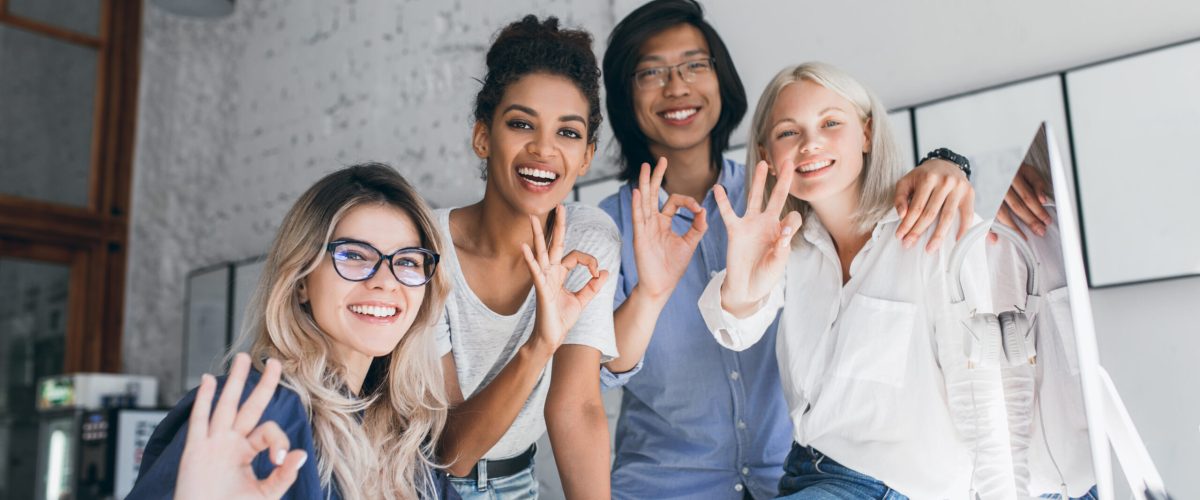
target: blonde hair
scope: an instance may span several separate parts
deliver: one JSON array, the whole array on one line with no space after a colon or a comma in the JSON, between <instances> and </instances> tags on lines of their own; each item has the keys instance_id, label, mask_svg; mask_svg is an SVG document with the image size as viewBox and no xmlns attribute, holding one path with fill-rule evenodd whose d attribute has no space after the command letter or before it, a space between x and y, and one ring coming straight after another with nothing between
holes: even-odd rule
<instances>
[{"instance_id":1,"label":"blonde hair","mask_svg":"<svg viewBox=\"0 0 1200 500\"><path fill-rule=\"evenodd\" d=\"M803 80L811 81L839 95L852 103L863 126L871 129L871 151L863 154L863 168L859 178L861 190L858 211L853 217L860 230L869 231L882 219L893 206L895 186L904 173L904 165L882 102L873 93L847 73L831 65L818 62L810 62L782 69L769 83L758 102L749 131L746 165L750 173L760 160L759 148L765 148L769 137L770 115L780 94L787 85ZM789 195L782 212L797 211L807 219L812 211L808 203ZM771 192L777 181L776 175L768 173L765 192ZM747 191L753 185L748 178ZM764 206L768 197L764 196Z\"/></svg>"},{"instance_id":2,"label":"blonde hair","mask_svg":"<svg viewBox=\"0 0 1200 500\"><path fill-rule=\"evenodd\" d=\"M435 497L432 477L435 449L446 420L448 403L440 364L430 329L443 307L448 290L448 280L439 272L425 286L425 297L410 328L390 354L376 359L358 398L350 394L344 382L344 368L337 362L331 339L314 320L298 293L299 284L327 257L325 247L336 225L353 207L380 204L396 207L408 214L419 231L423 246L439 254L443 244L428 206L396 171L383 164L364 164L346 168L326 176L306 191L288 212L268 254L259 284L237 346L246 346L260 371L268 356L281 360L283 371L282 384L297 393L310 416L322 487L336 486L347 500L382 498Z\"/></svg>"}]
</instances>

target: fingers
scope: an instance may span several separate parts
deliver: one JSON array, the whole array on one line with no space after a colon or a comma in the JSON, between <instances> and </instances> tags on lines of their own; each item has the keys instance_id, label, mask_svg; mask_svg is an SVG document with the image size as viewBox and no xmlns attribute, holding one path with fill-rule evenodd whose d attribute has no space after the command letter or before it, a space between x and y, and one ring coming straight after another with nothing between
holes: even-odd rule
<instances>
[{"instance_id":1,"label":"fingers","mask_svg":"<svg viewBox=\"0 0 1200 500\"><path fill-rule=\"evenodd\" d=\"M657 201L659 191L664 179L667 167L667 161L665 157L660 157L657 162L652 176L650 190L651 199Z\"/></svg>"},{"instance_id":2,"label":"fingers","mask_svg":"<svg viewBox=\"0 0 1200 500\"><path fill-rule=\"evenodd\" d=\"M634 204L640 206L642 212L648 211L649 203L651 202L649 194L650 190L650 165L647 163L643 163L640 171L637 192L638 196L634 196ZM636 220L643 220L641 219L633 219Z\"/></svg>"},{"instance_id":3,"label":"fingers","mask_svg":"<svg viewBox=\"0 0 1200 500\"><path fill-rule=\"evenodd\" d=\"M785 202L788 196L794 175L794 166L790 160L786 160L780 166L775 185L770 197L766 211L772 214L777 214L781 213Z\"/></svg>"},{"instance_id":4,"label":"fingers","mask_svg":"<svg viewBox=\"0 0 1200 500\"><path fill-rule=\"evenodd\" d=\"M641 203L641 194L639 188L634 188L632 192L631 208L632 212L631 220L633 223L633 230L635 238L637 237L640 232L640 228L645 221L645 218L643 208L643 203Z\"/></svg>"},{"instance_id":5,"label":"fingers","mask_svg":"<svg viewBox=\"0 0 1200 500\"><path fill-rule=\"evenodd\" d=\"M696 212L695 217L690 228L682 237L690 247L695 248L702 239L708 228L705 211L701 208L699 212Z\"/></svg>"},{"instance_id":6,"label":"fingers","mask_svg":"<svg viewBox=\"0 0 1200 500\"><path fill-rule=\"evenodd\" d=\"M779 248L785 250L789 247L793 237L802 225L803 219L800 213L795 211L790 211L780 223L781 229L779 239L775 242Z\"/></svg>"},{"instance_id":7,"label":"fingers","mask_svg":"<svg viewBox=\"0 0 1200 500\"><path fill-rule=\"evenodd\" d=\"M908 201L912 195L914 190L913 183L909 176L905 176L897 183L894 198L894 205L898 214L902 219L906 217L908 208ZM897 233L898 238L903 234L899 229Z\"/></svg>"},{"instance_id":8,"label":"fingers","mask_svg":"<svg viewBox=\"0 0 1200 500\"><path fill-rule=\"evenodd\" d=\"M600 270L598 275L590 280L579 290L573 294L582 306L586 306L601 290L609 275L608 270Z\"/></svg>"},{"instance_id":9,"label":"fingers","mask_svg":"<svg viewBox=\"0 0 1200 500\"><path fill-rule=\"evenodd\" d=\"M910 247L909 236L912 229L917 223L919 218L922 214L929 199L937 185L937 181L931 179L926 182L919 184L912 192L907 208L896 233L897 237L905 239L905 247Z\"/></svg>"},{"instance_id":10,"label":"fingers","mask_svg":"<svg viewBox=\"0 0 1200 500\"><path fill-rule=\"evenodd\" d=\"M905 237L904 242L905 248L911 248L920 237L933 223L935 219L943 210L946 199L953 190L953 185L949 183L941 183L931 194L927 200L919 202L915 198L909 215L919 214L915 223Z\"/></svg>"},{"instance_id":11,"label":"fingers","mask_svg":"<svg viewBox=\"0 0 1200 500\"><path fill-rule=\"evenodd\" d=\"M975 193L973 186L967 183L967 191L962 200L959 204L960 222L956 237L956 241L961 239L967 232L970 226L969 221L973 221Z\"/></svg>"},{"instance_id":12,"label":"fingers","mask_svg":"<svg viewBox=\"0 0 1200 500\"><path fill-rule=\"evenodd\" d=\"M728 199L727 195L722 185L718 184L713 187L714 200L718 207L719 212L726 225L730 224L738 218Z\"/></svg>"},{"instance_id":13,"label":"fingers","mask_svg":"<svg viewBox=\"0 0 1200 500\"><path fill-rule=\"evenodd\" d=\"M1038 220L1044 224L1050 224L1050 216L1043 206L1034 187L1028 183L1028 179L1024 176L1019 175L1014 178L1011 188L1025 204L1032 214L1038 218Z\"/></svg>"},{"instance_id":14,"label":"fingers","mask_svg":"<svg viewBox=\"0 0 1200 500\"><path fill-rule=\"evenodd\" d=\"M522 251L534 282L535 287L541 288L543 282L543 268L535 257L532 250L528 244L522 243Z\"/></svg>"},{"instance_id":15,"label":"fingers","mask_svg":"<svg viewBox=\"0 0 1200 500\"><path fill-rule=\"evenodd\" d=\"M247 436L247 440L255 454L265 450L269 450L268 456L273 464L281 465L290 447L290 440L275 421L268 420L259 425Z\"/></svg>"},{"instance_id":16,"label":"fingers","mask_svg":"<svg viewBox=\"0 0 1200 500\"><path fill-rule=\"evenodd\" d=\"M541 223L536 216L530 214L530 220L534 237L534 244L533 248L537 263L539 264L538 269L541 269L550 264L549 263L545 239Z\"/></svg>"},{"instance_id":17,"label":"fingers","mask_svg":"<svg viewBox=\"0 0 1200 500\"><path fill-rule=\"evenodd\" d=\"M244 353L238 353L235 357L210 422L210 427L221 430L230 428L233 424L238 406L250 365L250 357Z\"/></svg>"},{"instance_id":18,"label":"fingers","mask_svg":"<svg viewBox=\"0 0 1200 500\"><path fill-rule=\"evenodd\" d=\"M1044 236L1045 232L1045 226L1037 216L1030 211L1030 207L1024 202L1014 190L1011 189L1006 193L1004 203L1014 215L1027 225L1032 231L1040 236Z\"/></svg>"},{"instance_id":19,"label":"fingers","mask_svg":"<svg viewBox=\"0 0 1200 500\"><path fill-rule=\"evenodd\" d=\"M250 432L258 423L273 395L280 379L281 367L279 362L274 359L268 359L264 372L256 386L238 411L232 428L240 434L244 435Z\"/></svg>"},{"instance_id":20,"label":"fingers","mask_svg":"<svg viewBox=\"0 0 1200 500\"><path fill-rule=\"evenodd\" d=\"M200 441L208 436L209 415L211 411L216 382L212 376L206 373L202 375L200 385L197 392L189 419L189 429L186 439L187 444Z\"/></svg>"},{"instance_id":21,"label":"fingers","mask_svg":"<svg viewBox=\"0 0 1200 500\"><path fill-rule=\"evenodd\" d=\"M960 207L962 196L963 195L957 190L950 193L941 209L936 228L926 246L926 252L932 253L939 249L954 223L954 219L956 215L961 215ZM959 226L965 226L970 219L963 219Z\"/></svg>"},{"instance_id":22,"label":"fingers","mask_svg":"<svg viewBox=\"0 0 1200 500\"><path fill-rule=\"evenodd\" d=\"M748 198L747 205L747 214L756 213L762 211L763 192L765 188L765 183L768 172L768 165L766 161L760 161L756 166L753 175L751 187Z\"/></svg>"},{"instance_id":23,"label":"fingers","mask_svg":"<svg viewBox=\"0 0 1200 500\"><path fill-rule=\"evenodd\" d=\"M592 255L576 250L574 250L564 257L561 263L561 265L569 270L580 265L584 265L588 268L590 276L595 277L599 275L599 270L598 261Z\"/></svg>"},{"instance_id":24,"label":"fingers","mask_svg":"<svg viewBox=\"0 0 1200 500\"><path fill-rule=\"evenodd\" d=\"M671 218L675 216L680 207L685 207L694 214L700 212L702 209L699 203L693 198L689 196L678 194L671 194L664 204L660 214Z\"/></svg>"},{"instance_id":25,"label":"fingers","mask_svg":"<svg viewBox=\"0 0 1200 500\"><path fill-rule=\"evenodd\" d=\"M281 498L295 481L299 470L307 460L307 452L297 449L287 453L281 465L275 468L268 477L259 482L260 490L267 498Z\"/></svg>"}]
</instances>

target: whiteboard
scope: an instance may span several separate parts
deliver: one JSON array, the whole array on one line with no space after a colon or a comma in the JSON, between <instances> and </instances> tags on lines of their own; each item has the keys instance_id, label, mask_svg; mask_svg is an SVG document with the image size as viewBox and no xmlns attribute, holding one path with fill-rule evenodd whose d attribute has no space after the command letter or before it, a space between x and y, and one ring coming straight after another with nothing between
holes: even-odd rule
<instances>
[{"instance_id":1,"label":"whiteboard","mask_svg":"<svg viewBox=\"0 0 1200 500\"><path fill-rule=\"evenodd\" d=\"M1066 144L1067 121L1060 76L1054 75L959 97L916 108L916 132L919 151L927 151L944 146L968 157L972 164L972 182L976 191L976 212L983 218L993 217L999 207L1016 171L1041 123L1046 121L1053 127L1058 144ZM1069 152L1063 150L1064 163L1070 165Z\"/></svg>"},{"instance_id":2,"label":"whiteboard","mask_svg":"<svg viewBox=\"0 0 1200 500\"><path fill-rule=\"evenodd\" d=\"M1195 219L1200 212L1200 199L1195 192L1200 185L1200 161L1193 149L1200 138L1200 41L1066 73L1077 165L1076 170L1090 283L1094 287L1200 274L1200 223Z\"/></svg>"}]
</instances>

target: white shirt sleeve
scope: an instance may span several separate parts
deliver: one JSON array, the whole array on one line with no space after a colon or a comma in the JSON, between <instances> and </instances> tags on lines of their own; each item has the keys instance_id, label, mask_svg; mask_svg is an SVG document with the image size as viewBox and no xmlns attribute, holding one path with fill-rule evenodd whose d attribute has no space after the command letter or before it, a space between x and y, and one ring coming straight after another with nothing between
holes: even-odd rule
<instances>
[{"instance_id":1,"label":"white shirt sleeve","mask_svg":"<svg viewBox=\"0 0 1200 500\"><path fill-rule=\"evenodd\" d=\"M727 271L722 270L712 278L700 297L698 304L701 315L717 342L724 347L736 351L742 351L754 345L764 334L775 318L784 301L784 284L783 280L774 288L764 305L757 311L745 318L738 318L722 308L720 293Z\"/></svg>"}]
</instances>

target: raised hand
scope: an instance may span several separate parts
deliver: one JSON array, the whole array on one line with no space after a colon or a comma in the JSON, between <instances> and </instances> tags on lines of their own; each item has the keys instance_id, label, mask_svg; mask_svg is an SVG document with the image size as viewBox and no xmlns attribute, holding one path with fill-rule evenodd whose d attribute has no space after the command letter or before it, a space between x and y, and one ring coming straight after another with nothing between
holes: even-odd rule
<instances>
[{"instance_id":1,"label":"raised hand","mask_svg":"<svg viewBox=\"0 0 1200 500\"><path fill-rule=\"evenodd\" d=\"M753 313L782 278L790 250L791 239L802 223L802 218L798 212L792 211L780 218L794 175L794 168L790 161L783 163L777 174L777 181L764 209L762 201L768 166L763 160L755 168L744 217L737 217L723 188L719 185L714 188L714 195L726 227L728 240L726 277L721 292L723 308L736 316L743 317Z\"/></svg>"},{"instance_id":2,"label":"raised hand","mask_svg":"<svg viewBox=\"0 0 1200 500\"><path fill-rule=\"evenodd\" d=\"M556 209L555 225L548 251L540 221L534 216L530 216L536 252L527 244L522 244L522 249L533 279L537 300L534 333L555 350L561 344L566 334L578 319L583 309L597 294L608 277L608 271L599 269L598 261L592 256L575 250L563 257L566 221L565 208L559 204ZM591 278L579 291L572 292L564 288L565 282L571 270L582 265L589 270Z\"/></svg>"},{"instance_id":3,"label":"raised hand","mask_svg":"<svg viewBox=\"0 0 1200 500\"><path fill-rule=\"evenodd\" d=\"M693 254L707 229L706 212L695 199L686 195L671 194L660 211L658 207L659 192L667 167L667 159L660 158L651 176L649 164L643 163L639 178L638 187L633 189L632 204L633 244L638 277L638 285L648 296L661 299L669 296L686 270ZM685 207L692 211L694 218L691 228L681 236L672 231L672 220L680 207Z\"/></svg>"},{"instance_id":4,"label":"raised hand","mask_svg":"<svg viewBox=\"0 0 1200 500\"><path fill-rule=\"evenodd\" d=\"M269 360L259 382L240 409L238 404L249 371L250 359L245 353L236 356L216 407L211 409L216 382L211 375L205 374L197 393L189 420L189 427L177 477L175 499L221 498L236 499L276 499L282 497L295 480L299 469L308 457L304 450L290 450L289 438L274 421L258 423L279 382L281 369L278 360ZM259 480L251 466L252 460L262 451L267 449L275 468L267 478Z\"/></svg>"}]
</instances>

